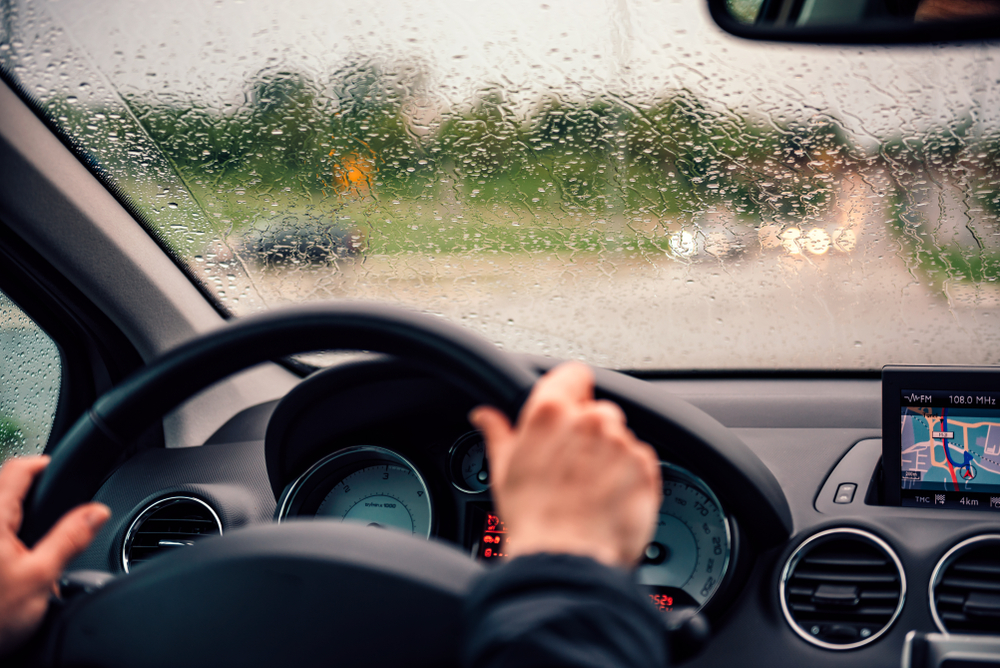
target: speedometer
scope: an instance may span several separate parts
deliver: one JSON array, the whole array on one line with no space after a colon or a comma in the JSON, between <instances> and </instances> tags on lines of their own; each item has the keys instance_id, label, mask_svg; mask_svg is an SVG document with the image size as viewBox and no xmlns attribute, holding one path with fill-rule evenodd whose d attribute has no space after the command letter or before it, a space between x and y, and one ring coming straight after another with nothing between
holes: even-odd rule
<instances>
[{"instance_id":1,"label":"speedometer","mask_svg":"<svg viewBox=\"0 0 1000 668\"><path fill-rule=\"evenodd\" d=\"M316 517L331 517L346 521L360 522L377 527L391 527L417 534L426 532L429 528L429 507L426 496L426 491L412 469L398 465L378 463L358 470L348 475L338 482L328 494L315 513Z\"/></svg>"},{"instance_id":2,"label":"speedometer","mask_svg":"<svg viewBox=\"0 0 1000 668\"><path fill-rule=\"evenodd\" d=\"M702 608L711 598L721 584L729 566L731 547L731 533L728 519L717 498L708 486L696 476L680 467L661 462L663 485L663 501L660 509L655 537L646 549L643 561L638 570L638 583L646 586L653 601L663 610L685 607Z\"/></svg>"},{"instance_id":3,"label":"speedometer","mask_svg":"<svg viewBox=\"0 0 1000 668\"><path fill-rule=\"evenodd\" d=\"M397 454L387 449L374 446L357 446L336 452L319 461L287 488L279 504L278 521L291 517L311 516L360 523L377 528L391 528L426 537L430 537L432 526L432 508L427 486L414 466Z\"/></svg>"}]
</instances>

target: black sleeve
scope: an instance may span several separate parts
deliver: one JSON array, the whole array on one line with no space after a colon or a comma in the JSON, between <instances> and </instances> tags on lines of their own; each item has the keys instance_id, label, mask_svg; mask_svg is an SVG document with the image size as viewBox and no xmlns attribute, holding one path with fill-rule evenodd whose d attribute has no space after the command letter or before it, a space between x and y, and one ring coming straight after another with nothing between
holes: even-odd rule
<instances>
[{"instance_id":1,"label":"black sleeve","mask_svg":"<svg viewBox=\"0 0 1000 668\"><path fill-rule=\"evenodd\" d=\"M604 566L589 558L568 555L538 554L518 558L489 572L473 588L466 600L466 630L462 658L464 668L565 668L658 668L667 665L668 652L664 622L659 613L637 588L631 575L621 570Z\"/></svg>"}]
</instances>

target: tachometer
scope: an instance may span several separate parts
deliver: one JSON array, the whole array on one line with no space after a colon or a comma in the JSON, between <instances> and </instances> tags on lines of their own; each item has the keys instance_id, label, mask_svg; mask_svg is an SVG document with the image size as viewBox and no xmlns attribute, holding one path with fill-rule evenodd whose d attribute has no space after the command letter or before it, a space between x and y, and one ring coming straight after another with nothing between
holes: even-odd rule
<instances>
[{"instance_id":1,"label":"tachometer","mask_svg":"<svg viewBox=\"0 0 1000 668\"><path fill-rule=\"evenodd\" d=\"M717 498L707 485L696 476L682 468L662 462L663 498L654 539L646 548L645 557L638 571L638 582L646 587L655 603L662 609L676 609L682 607L702 607L709 601L720 585L728 569L731 549L731 533L728 520Z\"/></svg>"},{"instance_id":2,"label":"tachometer","mask_svg":"<svg viewBox=\"0 0 1000 668\"><path fill-rule=\"evenodd\" d=\"M397 529L429 538L432 527L432 509L428 488L414 466L392 451L374 446L357 446L336 452L319 461L287 488L279 504L278 521L290 517L312 516L366 524L373 527Z\"/></svg>"},{"instance_id":3,"label":"tachometer","mask_svg":"<svg viewBox=\"0 0 1000 668\"><path fill-rule=\"evenodd\" d=\"M479 432L472 432L463 436L453 445L449 454L450 472L453 484L462 491L469 493L480 493L486 491L490 485L488 461L486 457L484 440Z\"/></svg>"}]
</instances>

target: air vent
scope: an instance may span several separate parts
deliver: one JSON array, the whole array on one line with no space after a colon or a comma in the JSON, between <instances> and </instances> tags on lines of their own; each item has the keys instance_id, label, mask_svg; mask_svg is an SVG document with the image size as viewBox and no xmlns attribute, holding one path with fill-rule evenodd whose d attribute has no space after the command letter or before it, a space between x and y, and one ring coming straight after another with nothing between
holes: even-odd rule
<instances>
[{"instance_id":1,"label":"air vent","mask_svg":"<svg viewBox=\"0 0 1000 668\"><path fill-rule=\"evenodd\" d=\"M796 633L811 643L829 649L851 649L874 641L888 629L901 611L905 597L905 576L899 559L886 543L874 535L857 529L841 528L821 532L804 541L789 558L782 575L780 590L782 607L786 618Z\"/></svg>"},{"instance_id":2,"label":"air vent","mask_svg":"<svg viewBox=\"0 0 1000 668\"><path fill-rule=\"evenodd\" d=\"M1000 535L983 535L963 541L947 552L937 564L930 582L930 595L932 615L939 629L944 633L958 633L969 634L986 633L995 634L1000 626Z\"/></svg>"},{"instance_id":3,"label":"air vent","mask_svg":"<svg viewBox=\"0 0 1000 668\"><path fill-rule=\"evenodd\" d=\"M162 499L145 508L132 523L125 536L122 554L122 564L126 573L140 564L170 550L186 546L205 536L222 534L221 522L212 508L204 502L196 498L183 496L175 496Z\"/></svg>"}]
</instances>

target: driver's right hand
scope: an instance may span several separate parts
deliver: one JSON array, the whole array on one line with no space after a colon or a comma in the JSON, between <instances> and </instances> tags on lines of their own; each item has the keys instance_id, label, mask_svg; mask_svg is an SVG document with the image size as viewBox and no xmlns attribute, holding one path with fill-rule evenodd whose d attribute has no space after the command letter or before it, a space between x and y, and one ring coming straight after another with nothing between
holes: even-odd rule
<instances>
[{"instance_id":1,"label":"driver's right hand","mask_svg":"<svg viewBox=\"0 0 1000 668\"><path fill-rule=\"evenodd\" d=\"M638 439L627 427L624 413L615 403L594 399L594 375L585 364L570 362L555 368L538 381L522 409L516 426L512 426L503 413L491 407L479 407L470 413L470 421L485 435L494 502L509 531L508 553L513 557L536 553L564 553L590 557L608 566L635 567L654 532L662 495L659 460L652 447Z\"/></svg>"}]
</instances>

